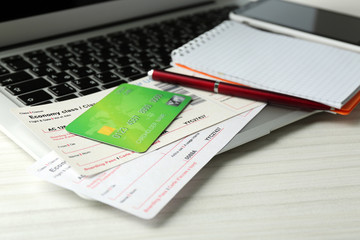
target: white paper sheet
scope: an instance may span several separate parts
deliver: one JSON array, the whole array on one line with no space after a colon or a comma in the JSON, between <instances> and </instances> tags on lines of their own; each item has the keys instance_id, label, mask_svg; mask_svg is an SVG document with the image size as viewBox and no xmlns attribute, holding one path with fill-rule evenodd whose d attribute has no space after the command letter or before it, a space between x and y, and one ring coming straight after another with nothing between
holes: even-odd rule
<instances>
[{"instance_id":1,"label":"white paper sheet","mask_svg":"<svg viewBox=\"0 0 360 240\"><path fill-rule=\"evenodd\" d=\"M65 126L72 121L102 98L107 95L109 90L76 99L58 103L33 107L18 108L13 110L16 116L22 120L31 130L62 158L79 173L85 175L93 175L143 155L137 153L91 140L71 134L65 130ZM253 108L264 105L263 103L232 97L186 88L177 87L171 89L187 95L193 96L194 100L178 117L166 130L166 133L161 136L147 152L147 153L198 131ZM160 83L162 88L168 89L170 85L152 81L146 78L131 83L152 88L157 88Z\"/></svg>"},{"instance_id":2,"label":"white paper sheet","mask_svg":"<svg viewBox=\"0 0 360 240\"><path fill-rule=\"evenodd\" d=\"M153 218L200 169L236 135L254 116L260 112L263 106L261 106L189 136L171 144L131 161L91 177L87 177L76 173L67 163L54 152L32 165L28 170L33 174L45 180L102 202L144 219L148 219Z\"/></svg>"}]
</instances>

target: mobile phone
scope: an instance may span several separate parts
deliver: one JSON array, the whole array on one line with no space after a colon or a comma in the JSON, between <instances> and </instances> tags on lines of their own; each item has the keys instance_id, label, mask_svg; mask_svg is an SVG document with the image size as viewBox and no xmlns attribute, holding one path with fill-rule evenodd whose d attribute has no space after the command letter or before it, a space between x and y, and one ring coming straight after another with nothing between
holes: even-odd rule
<instances>
[{"instance_id":1,"label":"mobile phone","mask_svg":"<svg viewBox=\"0 0 360 240\"><path fill-rule=\"evenodd\" d=\"M346 49L348 50L360 52L360 18L344 14L284 1L278 0L260 0L251 2L231 13L230 17L232 20L239 21L254 27L268 31L305 39Z\"/></svg>"}]
</instances>

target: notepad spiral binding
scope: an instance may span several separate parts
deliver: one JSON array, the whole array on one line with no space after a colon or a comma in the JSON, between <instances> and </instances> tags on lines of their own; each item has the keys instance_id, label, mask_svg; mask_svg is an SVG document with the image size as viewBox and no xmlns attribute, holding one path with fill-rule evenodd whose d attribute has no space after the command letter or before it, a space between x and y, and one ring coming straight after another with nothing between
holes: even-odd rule
<instances>
[{"instance_id":1,"label":"notepad spiral binding","mask_svg":"<svg viewBox=\"0 0 360 240\"><path fill-rule=\"evenodd\" d=\"M187 54L189 54L197 48L200 47L210 41L218 35L230 28L230 27L234 25L234 22L227 20L226 20L214 28L200 35L199 36L180 47L172 51L171 54L172 59L175 60L177 56L183 57Z\"/></svg>"}]
</instances>

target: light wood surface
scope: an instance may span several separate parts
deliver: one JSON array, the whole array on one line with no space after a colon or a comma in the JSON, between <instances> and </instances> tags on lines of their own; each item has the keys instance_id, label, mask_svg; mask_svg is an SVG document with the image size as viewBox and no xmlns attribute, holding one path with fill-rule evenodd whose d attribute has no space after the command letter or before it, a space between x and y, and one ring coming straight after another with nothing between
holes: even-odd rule
<instances>
[{"instance_id":1,"label":"light wood surface","mask_svg":"<svg viewBox=\"0 0 360 240\"><path fill-rule=\"evenodd\" d=\"M154 220L142 220L100 203L83 199L71 192L43 181L27 173L26 168L32 164L34 160L0 132L0 240L15 239L98 239L154 239L158 240L181 239L303 239L360 239L360 107L349 116L338 116L330 114L318 114L278 130L262 138L215 157L175 198ZM357 0L351 1L318 0L311 2L322 5L340 2L344 3L355 14L360 5Z\"/></svg>"}]
</instances>

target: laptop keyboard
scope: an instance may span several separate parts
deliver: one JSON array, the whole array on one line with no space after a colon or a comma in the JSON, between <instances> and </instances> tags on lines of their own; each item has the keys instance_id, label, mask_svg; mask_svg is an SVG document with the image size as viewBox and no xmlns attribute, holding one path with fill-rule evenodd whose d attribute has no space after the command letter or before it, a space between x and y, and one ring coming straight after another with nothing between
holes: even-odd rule
<instances>
[{"instance_id":1,"label":"laptop keyboard","mask_svg":"<svg viewBox=\"0 0 360 240\"><path fill-rule=\"evenodd\" d=\"M235 6L212 10L144 26L82 40L67 43L3 58L0 63L0 85L18 101L23 105L31 106L66 100L86 95L117 86L122 83L129 82L145 76L150 69L164 69L170 66L170 51L180 46L204 32L212 28L228 18L228 14Z\"/></svg>"}]
</instances>

